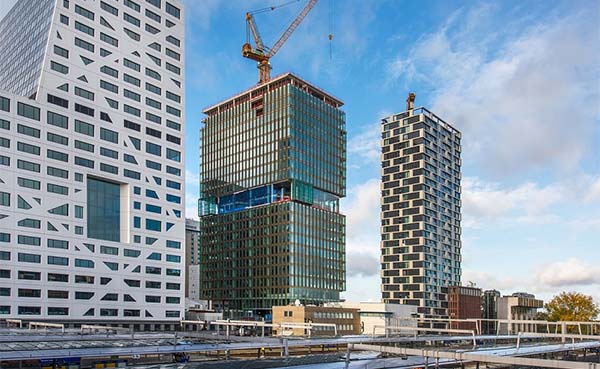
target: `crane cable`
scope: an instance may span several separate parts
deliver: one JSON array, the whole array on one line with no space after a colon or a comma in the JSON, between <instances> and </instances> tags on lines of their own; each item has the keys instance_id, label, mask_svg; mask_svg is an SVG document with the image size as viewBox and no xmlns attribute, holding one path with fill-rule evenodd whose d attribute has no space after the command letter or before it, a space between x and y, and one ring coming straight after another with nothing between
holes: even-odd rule
<instances>
[{"instance_id":1,"label":"crane cable","mask_svg":"<svg viewBox=\"0 0 600 369\"><path fill-rule=\"evenodd\" d=\"M335 0L329 0L329 33L328 37L329 43L329 51L330 61L332 58L333 44L332 44L334 28L335 14Z\"/></svg>"},{"instance_id":2,"label":"crane cable","mask_svg":"<svg viewBox=\"0 0 600 369\"><path fill-rule=\"evenodd\" d=\"M278 5L274 5L267 7L262 8L252 11L248 12L251 14L258 14L266 12L275 10L289 5L301 1L299 0L294 0Z\"/></svg>"}]
</instances>

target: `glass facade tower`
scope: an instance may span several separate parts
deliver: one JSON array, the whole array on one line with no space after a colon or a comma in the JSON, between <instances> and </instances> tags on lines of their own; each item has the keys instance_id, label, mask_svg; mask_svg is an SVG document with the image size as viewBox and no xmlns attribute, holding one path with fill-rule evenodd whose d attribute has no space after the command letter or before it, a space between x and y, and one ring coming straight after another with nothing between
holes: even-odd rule
<instances>
[{"instance_id":1,"label":"glass facade tower","mask_svg":"<svg viewBox=\"0 0 600 369\"><path fill-rule=\"evenodd\" d=\"M269 311L273 305L285 305L296 300L312 304L339 300L339 292L345 290L345 217L339 213L339 199L345 195L346 142L345 115L341 108L342 102L291 74L285 74L205 110L204 126L201 130L200 237L200 287L202 298L212 300L214 305L237 314L246 313L261 314Z\"/></svg>"},{"instance_id":2,"label":"glass facade tower","mask_svg":"<svg viewBox=\"0 0 600 369\"><path fill-rule=\"evenodd\" d=\"M382 300L387 303L399 303L419 306L417 311L425 317L446 317L448 305L447 298L447 286L460 285L461 269L461 226L461 189L460 185L461 173L461 133L425 108L417 108L382 119L382 151L381 258Z\"/></svg>"}]
</instances>

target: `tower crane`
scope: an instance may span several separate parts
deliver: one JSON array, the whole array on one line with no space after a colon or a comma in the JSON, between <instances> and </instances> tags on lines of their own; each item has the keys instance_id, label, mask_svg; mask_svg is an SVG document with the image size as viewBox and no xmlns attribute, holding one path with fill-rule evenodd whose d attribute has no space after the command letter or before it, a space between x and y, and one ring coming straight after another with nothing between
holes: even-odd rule
<instances>
[{"instance_id":1,"label":"tower crane","mask_svg":"<svg viewBox=\"0 0 600 369\"><path fill-rule=\"evenodd\" d=\"M258 63L259 77L259 85L270 80L270 72L272 68L269 61L279 50L319 0L309 0L299 14L291 23L271 48L265 46L259 33L253 15L257 13L275 9L275 6L262 9L255 12L250 12L246 13L246 19L247 25L256 45L253 49L248 36L247 42L242 46L242 53L243 57L254 60Z\"/></svg>"}]
</instances>

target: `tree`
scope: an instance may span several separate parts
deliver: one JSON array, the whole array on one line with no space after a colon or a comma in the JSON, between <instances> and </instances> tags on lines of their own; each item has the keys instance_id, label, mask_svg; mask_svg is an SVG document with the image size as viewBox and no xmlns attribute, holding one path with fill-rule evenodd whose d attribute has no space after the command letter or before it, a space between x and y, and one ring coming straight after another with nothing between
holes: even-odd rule
<instances>
[{"instance_id":1,"label":"tree","mask_svg":"<svg viewBox=\"0 0 600 369\"><path fill-rule=\"evenodd\" d=\"M594 302L592 297L576 292L562 292L545 305L545 307L549 321L588 321L595 320L600 313L600 309Z\"/></svg>"}]
</instances>

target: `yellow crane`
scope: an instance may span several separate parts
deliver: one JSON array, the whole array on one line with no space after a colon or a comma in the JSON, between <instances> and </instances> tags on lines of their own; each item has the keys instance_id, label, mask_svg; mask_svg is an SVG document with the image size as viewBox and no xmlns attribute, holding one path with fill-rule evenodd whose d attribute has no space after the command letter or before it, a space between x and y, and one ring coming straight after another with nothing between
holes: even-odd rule
<instances>
[{"instance_id":1,"label":"yellow crane","mask_svg":"<svg viewBox=\"0 0 600 369\"><path fill-rule=\"evenodd\" d=\"M259 85L270 80L270 72L272 68L269 61L279 50L319 0L309 0L299 14L291 23L271 48L265 46L259 33L253 15L254 14L275 9L275 6L261 9L254 12L250 12L246 13L246 18L247 26L254 40L256 46L253 48L249 41L249 35L246 43L242 47L242 56L253 60L258 63L259 75Z\"/></svg>"}]
</instances>

